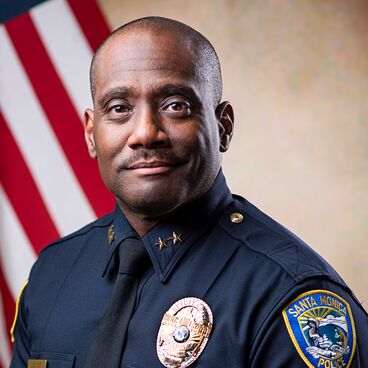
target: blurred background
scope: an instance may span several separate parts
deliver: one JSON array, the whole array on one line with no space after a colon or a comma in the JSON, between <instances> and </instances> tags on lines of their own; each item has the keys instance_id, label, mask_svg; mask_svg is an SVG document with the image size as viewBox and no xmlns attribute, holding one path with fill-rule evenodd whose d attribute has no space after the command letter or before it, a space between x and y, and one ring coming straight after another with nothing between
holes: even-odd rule
<instances>
[{"instance_id":1,"label":"blurred background","mask_svg":"<svg viewBox=\"0 0 368 368\"><path fill-rule=\"evenodd\" d=\"M340 1L286 0L244 1L238 0L194 0L172 1L165 0L150 2L137 0L129 2L113 0L100 0L99 3L112 29L126 22L142 16L159 15L177 19L199 30L213 43L222 63L224 86L223 99L232 101L235 112L235 133L230 150L225 154L223 167L231 190L242 195L294 232L326 258L353 288L361 299L368 304L368 46L368 2L364 0Z\"/></svg>"},{"instance_id":2,"label":"blurred background","mask_svg":"<svg viewBox=\"0 0 368 368\"><path fill-rule=\"evenodd\" d=\"M4 309L0 324L8 327L10 313L14 307L14 300L38 251L50 241L75 229L112 208L113 202L99 181L95 163L87 163L88 155L83 143L81 126L60 129L60 123L78 121L84 107L90 104L88 86L88 65L92 52L109 31L135 18L151 15L165 16L179 20L199 30L213 43L222 63L224 86L223 99L231 101L235 111L235 132L230 150L224 155L223 168L232 191L242 195L303 239L334 266L368 308L368 92L368 1L266 0L262 1L246 0L127 1L109 0L85 1L49 0L32 9L28 20L22 16L9 20L4 15L0 36L1 139L6 138L0 149L0 258L2 269L0 280ZM42 48L29 47L32 24L39 36L59 78L59 82L41 58ZM0 341L0 357L5 367L10 351ZM60 82L71 101L61 101L57 91ZM65 32L59 19L68 12ZM34 213L37 203L44 203L44 208ZM21 91L19 87L26 79L28 87ZM35 107L30 101L31 95L41 107ZM42 119L49 122L50 129L39 123ZM78 32L84 35L81 41L76 41ZM30 143L32 133L36 137L35 143ZM66 55L59 55L58 44ZM0 340L6 336L5 329L0 334ZM19 177L24 170L26 179ZM19 70L12 69L19 62Z\"/></svg>"}]
</instances>

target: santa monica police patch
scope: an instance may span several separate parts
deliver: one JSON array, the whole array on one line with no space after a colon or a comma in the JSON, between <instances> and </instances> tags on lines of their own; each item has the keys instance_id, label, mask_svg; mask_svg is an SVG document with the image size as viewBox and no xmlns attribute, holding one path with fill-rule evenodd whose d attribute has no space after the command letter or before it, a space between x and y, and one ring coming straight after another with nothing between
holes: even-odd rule
<instances>
[{"instance_id":1,"label":"santa monica police patch","mask_svg":"<svg viewBox=\"0 0 368 368\"><path fill-rule=\"evenodd\" d=\"M353 318L349 304L343 299L337 295L329 291L321 290L313 290L300 295L287 306L283 311L283 316L290 336L296 349L308 367L329 368L349 368L356 348L356 334Z\"/></svg>"}]
</instances>

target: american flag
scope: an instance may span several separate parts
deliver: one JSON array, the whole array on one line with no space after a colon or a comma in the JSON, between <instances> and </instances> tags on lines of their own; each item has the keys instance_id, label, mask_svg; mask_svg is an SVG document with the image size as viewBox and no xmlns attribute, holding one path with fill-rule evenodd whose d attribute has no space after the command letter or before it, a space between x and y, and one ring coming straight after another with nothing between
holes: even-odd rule
<instances>
[{"instance_id":1,"label":"american flag","mask_svg":"<svg viewBox=\"0 0 368 368\"><path fill-rule=\"evenodd\" d=\"M91 106L89 91L88 69L93 52L110 31L95 0L71 0L23 1L0 0L0 53L0 276L0 368L9 366L12 348L9 333L13 320L17 297L40 250L55 239L67 234L113 209L113 197L104 186L99 176L96 162L90 159L84 141L81 117L84 108Z\"/></svg>"}]
</instances>

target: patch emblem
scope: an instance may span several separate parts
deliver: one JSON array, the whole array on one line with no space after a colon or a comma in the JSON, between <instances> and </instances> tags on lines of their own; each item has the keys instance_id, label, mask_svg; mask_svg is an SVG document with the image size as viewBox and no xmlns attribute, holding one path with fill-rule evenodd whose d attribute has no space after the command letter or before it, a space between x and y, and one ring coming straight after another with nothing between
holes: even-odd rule
<instances>
[{"instance_id":1,"label":"patch emblem","mask_svg":"<svg viewBox=\"0 0 368 368\"><path fill-rule=\"evenodd\" d=\"M349 304L339 296L329 291L323 290L313 290L300 295L287 306L283 311L283 316L290 336L296 349L308 367L331 368L349 368L356 348L356 334L354 322L351 310Z\"/></svg>"},{"instance_id":2,"label":"patch emblem","mask_svg":"<svg viewBox=\"0 0 368 368\"><path fill-rule=\"evenodd\" d=\"M178 300L165 314L162 320L157 339L157 353L160 360L163 365L168 368L181 368L188 367L199 357L206 345L212 329L213 323L213 316L210 308L205 302L198 298L191 297Z\"/></svg>"}]
</instances>

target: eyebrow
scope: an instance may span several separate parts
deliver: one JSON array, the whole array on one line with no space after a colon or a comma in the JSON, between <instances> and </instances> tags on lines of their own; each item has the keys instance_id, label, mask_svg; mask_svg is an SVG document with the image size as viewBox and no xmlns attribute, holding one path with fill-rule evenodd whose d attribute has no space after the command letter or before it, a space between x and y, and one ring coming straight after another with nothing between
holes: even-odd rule
<instances>
[{"instance_id":1,"label":"eyebrow","mask_svg":"<svg viewBox=\"0 0 368 368\"><path fill-rule=\"evenodd\" d=\"M100 108L103 108L109 100L116 98L125 98L130 97L135 95L134 88L130 87L118 87L110 89L105 93L97 101Z\"/></svg>"},{"instance_id":2,"label":"eyebrow","mask_svg":"<svg viewBox=\"0 0 368 368\"><path fill-rule=\"evenodd\" d=\"M162 96L181 95L190 99L197 104L201 104L201 100L198 95L197 91L191 87L186 85L169 83L153 88L149 95L156 96ZM97 101L100 108L104 108L108 101L115 98L124 98L133 97L137 95L136 89L130 86L125 87L119 87L113 88L109 90Z\"/></svg>"},{"instance_id":3,"label":"eyebrow","mask_svg":"<svg viewBox=\"0 0 368 368\"><path fill-rule=\"evenodd\" d=\"M165 84L161 86L160 86L154 90L154 94L156 94L162 96L178 95L182 95L189 98L199 102L201 100L200 99L196 91L191 87L185 85L177 84Z\"/></svg>"}]
</instances>

